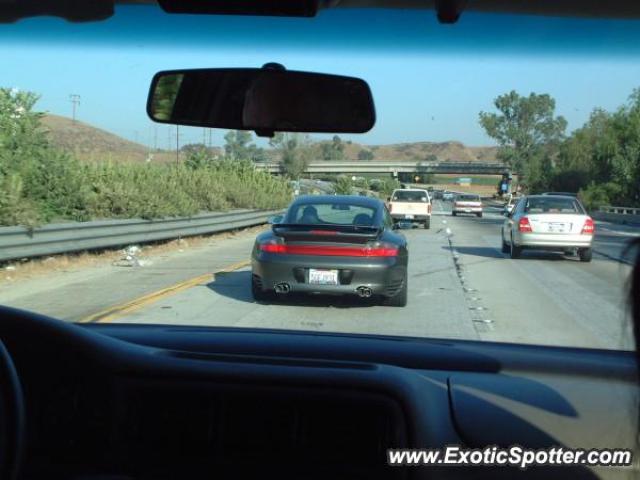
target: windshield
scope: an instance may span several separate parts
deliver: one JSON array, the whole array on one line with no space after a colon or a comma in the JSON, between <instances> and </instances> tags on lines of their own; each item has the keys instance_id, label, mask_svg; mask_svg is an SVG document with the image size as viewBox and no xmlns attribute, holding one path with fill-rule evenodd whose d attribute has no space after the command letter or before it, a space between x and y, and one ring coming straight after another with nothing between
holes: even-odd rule
<instances>
[{"instance_id":1,"label":"windshield","mask_svg":"<svg viewBox=\"0 0 640 480\"><path fill-rule=\"evenodd\" d=\"M524 210L529 213L553 213L576 214L583 214L585 213L578 201L568 198L550 196L548 197L529 197L526 202Z\"/></svg>"},{"instance_id":2,"label":"windshield","mask_svg":"<svg viewBox=\"0 0 640 480\"><path fill-rule=\"evenodd\" d=\"M394 201L417 202L427 202L428 198L426 191L415 191L407 190L405 191L398 191L394 192L392 200Z\"/></svg>"},{"instance_id":3,"label":"windshield","mask_svg":"<svg viewBox=\"0 0 640 480\"><path fill-rule=\"evenodd\" d=\"M375 217L375 209L347 203L316 203L310 202L304 203L294 204L290 209L287 215L287 223L292 223L304 225L329 224L354 225L372 225Z\"/></svg>"},{"instance_id":4,"label":"windshield","mask_svg":"<svg viewBox=\"0 0 640 480\"><path fill-rule=\"evenodd\" d=\"M626 246L640 235L640 22L634 21L499 15L465 12L456 25L440 25L432 10L357 8L325 9L315 18L168 15L155 5L117 5L115 15L105 22L73 23L51 18L34 18L0 26L0 272L0 302L70 322L189 325L245 329L255 328L631 350L626 288L630 267ZM149 88L156 72L197 68L259 68L274 61L286 69L358 77L369 83L375 105L376 125L366 134L291 134L198 128L151 122L146 111ZM525 216L546 213L576 215L555 220ZM514 198L527 198L525 206L505 211ZM577 199L548 195L544 192L575 192ZM161 89L178 89L175 77ZM481 205L456 205L456 201L481 201ZM289 224L322 226L312 230Z\"/></svg>"}]
</instances>

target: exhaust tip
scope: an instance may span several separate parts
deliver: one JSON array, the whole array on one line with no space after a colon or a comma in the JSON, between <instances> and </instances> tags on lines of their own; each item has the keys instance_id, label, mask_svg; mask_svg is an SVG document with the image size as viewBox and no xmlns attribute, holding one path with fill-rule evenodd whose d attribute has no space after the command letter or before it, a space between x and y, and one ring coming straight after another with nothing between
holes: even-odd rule
<instances>
[{"instance_id":1,"label":"exhaust tip","mask_svg":"<svg viewBox=\"0 0 640 480\"><path fill-rule=\"evenodd\" d=\"M276 293L278 293L285 294L290 292L290 285L287 283L279 283L274 286L274 289Z\"/></svg>"},{"instance_id":2,"label":"exhaust tip","mask_svg":"<svg viewBox=\"0 0 640 480\"><path fill-rule=\"evenodd\" d=\"M368 298L372 296L372 289L366 286L358 286L356 290L358 295L362 298Z\"/></svg>"}]
</instances>

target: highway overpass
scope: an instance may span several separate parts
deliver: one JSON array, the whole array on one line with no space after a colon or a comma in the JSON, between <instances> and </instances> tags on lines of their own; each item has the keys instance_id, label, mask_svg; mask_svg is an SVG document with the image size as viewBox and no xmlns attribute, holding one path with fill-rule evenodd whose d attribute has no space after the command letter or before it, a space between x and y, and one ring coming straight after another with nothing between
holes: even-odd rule
<instances>
[{"instance_id":1,"label":"highway overpass","mask_svg":"<svg viewBox=\"0 0 640 480\"><path fill-rule=\"evenodd\" d=\"M396 162L386 161L311 161L304 173L316 174L325 173L345 173L349 174L368 173L387 173L394 176L403 173L468 174L489 174L500 175L509 169L502 162L432 162L400 161ZM282 173L281 164L273 162L257 163L255 168L264 169L274 174Z\"/></svg>"}]
</instances>

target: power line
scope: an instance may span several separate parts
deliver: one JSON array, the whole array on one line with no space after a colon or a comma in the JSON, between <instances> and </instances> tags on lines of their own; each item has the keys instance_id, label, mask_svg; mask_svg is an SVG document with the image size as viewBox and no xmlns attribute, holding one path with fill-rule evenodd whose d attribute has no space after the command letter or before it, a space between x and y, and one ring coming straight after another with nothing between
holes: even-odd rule
<instances>
[{"instance_id":1,"label":"power line","mask_svg":"<svg viewBox=\"0 0 640 480\"><path fill-rule=\"evenodd\" d=\"M80 103L81 96L77 94L70 94L69 96L69 100L72 104L72 119L73 123L76 123L76 111L77 107Z\"/></svg>"}]
</instances>

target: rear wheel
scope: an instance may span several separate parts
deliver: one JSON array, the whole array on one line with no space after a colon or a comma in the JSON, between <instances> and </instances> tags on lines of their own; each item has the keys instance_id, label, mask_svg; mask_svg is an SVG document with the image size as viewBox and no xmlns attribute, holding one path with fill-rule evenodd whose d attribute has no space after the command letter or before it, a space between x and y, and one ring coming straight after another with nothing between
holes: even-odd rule
<instances>
[{"instance_id":1,"label":"rear wheel","mask_svg":"<svg viewBox=\"0 0 640 480\"><path fill-rule=\"evenodd\" d=\"M457 212L453 211L452 212L452 216L456 216L457 214Z\"/></svg>"},{"instance_id":2,"label":"rear wheel","mask_svg":"<svg viewBox=\"0 0 640 480\"><path fill-rule=\"evenodd\" d=\"M430 229L430 217L427 217L427 218L424 223L424 228L426 229Z\"/></svg>"},{"instance_id":3,"label":"rear wheel","mask_svg":"<svg viewBox=\"0 0 640 480\"><path fill-rule=\"evenodd\" d=\"M482 218L483 215L482 212L478 212L480 213L477 213L477 217L480 218Z\"/></svg>"},{"instance_id":4,"label":"rear wheel","mask_svg":"<svg viewBox=\"0 0 640 480\"><path fill-rule=\"evenodd\" d=\"M274 295L270 292L266 292L262 290L262 289L257 283L252 276L251 283L251 287L252 295L255 301L260 302L267 301L273 299Z\"/></svg>"},{"instance_id":5,"label":"rear wheel","mask_svg":"<svg viewBox=\"0 0 640 480\"><path fill-rule=\"evenodd\" d=\"M388 306L397 307L404 307L407 305L408 295L408 277L406 274L405 276L402 288L392 297L388 297L384 299L384 305Z\"/></svg>"},{"instance_id":6,"label":"rear wheel","mask_svg":"<svg viewBox=\"0 0 640 480\"><path fill-rule=\"evenodd\" d=\"M592 258L592 249L590 248L582 248L578 250L578 255L581 262L591 262Z\"/></svg>"},{"instance_id":7,"label":"rear wheel","mask_svg":"<svg viewBox=\"0 0 640 480\"><path fill-rule=\"evenodd\" d=\"M520 247L516 246L513 240L513 237L511 237L510 248L509 252L510 254L510 258L515 259L519 258L522 252L522 247Z\"/></svg>"}]
</instances>

